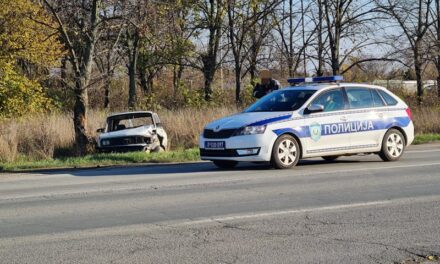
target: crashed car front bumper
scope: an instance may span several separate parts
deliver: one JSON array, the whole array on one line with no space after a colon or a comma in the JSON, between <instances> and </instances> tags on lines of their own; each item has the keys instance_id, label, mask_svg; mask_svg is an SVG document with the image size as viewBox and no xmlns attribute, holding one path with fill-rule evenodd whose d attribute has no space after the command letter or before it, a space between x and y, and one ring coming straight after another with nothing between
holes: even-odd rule
<instances>
[{"instance_id":1,"label":"crashed car front bumper","mask_svg":"<svg viewBox=\"0 0 440 264\"><path fill-rule=\"evenodd\" d=\"M138 144L134 145L129 145L109 146L99 146L98 149L101 152L125 152L140 151L144 151L151 150L151 145L143 144Z\"/></svg>"}]
</instances>

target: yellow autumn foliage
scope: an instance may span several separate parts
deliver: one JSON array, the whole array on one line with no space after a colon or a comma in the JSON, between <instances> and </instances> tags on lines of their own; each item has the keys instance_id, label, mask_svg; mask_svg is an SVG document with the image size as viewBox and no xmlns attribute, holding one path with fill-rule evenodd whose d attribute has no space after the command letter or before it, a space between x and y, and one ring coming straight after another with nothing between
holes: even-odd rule
<instances>
[{"instance_id":1,"label":"yellow autumn foliage","mask_svg":"<svg viewBox=\"0 0 440 264\"><path fill-rule=\"evenodd\" d=\"M36 81L30 80L24 76L18 73L14 70L14 66L10 63L5 63L0 61L0 118L7 118L47 111L53 107L53 103L51 99L46 96L41 85Z\"/></svg>"},{"instance_id":2,"label":"yellow autumn foliage","mask_svg":"<svg viewBox=\"0 0 440 264\"><path fill-rule=\"evenodd\" d=\"M31 0L0 0L0 59L4 60L19 59L23 59L32 63L45 66L51 66L56 65L60 57L63 53L63 46L59 41L56 26L44 8L40 5Z\"/></svg>"},{"instance_id":3,"label":"yellow autumn foliage","mask_svg":"<svg viewBox=\"0 0 440 264\"><path fill-rule=\"evenodd\" d=\"M31 0L0 0L0 117L6 117L21 116L47 110L53 105L51 101L47 96L39 82L36 80L32 80L22 74L17 64L18 60L43 67L50 68L56 66L60 58L63 54L62 44L59 42L54 23L41 5Z\"/></svg>"}]
</instances>

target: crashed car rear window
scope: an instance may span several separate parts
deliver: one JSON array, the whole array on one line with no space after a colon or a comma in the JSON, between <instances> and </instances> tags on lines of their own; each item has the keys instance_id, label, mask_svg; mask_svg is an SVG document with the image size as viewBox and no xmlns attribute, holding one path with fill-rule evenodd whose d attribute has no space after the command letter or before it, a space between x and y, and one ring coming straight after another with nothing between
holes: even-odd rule
<instances>
[{"instance_id":1,"label":"crashed car rear window","mask_svg":"<svg viewBox=\"0 0 440 264\"><path fill-rule=\"evenodd\" d=\"M153 118L151 114L139 114L137 115L125 115L110 117L108 120L108 132L116 131L135 128L148 125L153 125Z\"/></svg>"}]
</instances>

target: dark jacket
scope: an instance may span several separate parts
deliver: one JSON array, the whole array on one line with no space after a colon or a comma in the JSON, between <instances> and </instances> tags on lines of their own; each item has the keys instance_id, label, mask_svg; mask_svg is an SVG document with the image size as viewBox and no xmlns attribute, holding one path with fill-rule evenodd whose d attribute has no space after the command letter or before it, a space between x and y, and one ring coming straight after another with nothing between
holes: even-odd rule
<instances>
[{"instance_id":1,"label":"dark jacket","mask_svg":"<svg viewBox=\"0 0 440 264\"><path fill-rule=\"evenodd\" d=\"M273 91L280 89L280 84L277 80L273 79L269 79L271 80L266 84L264 85L259 83L255 85L253 92L253 96L258 99Z\"/></svg>"}]
</instances>

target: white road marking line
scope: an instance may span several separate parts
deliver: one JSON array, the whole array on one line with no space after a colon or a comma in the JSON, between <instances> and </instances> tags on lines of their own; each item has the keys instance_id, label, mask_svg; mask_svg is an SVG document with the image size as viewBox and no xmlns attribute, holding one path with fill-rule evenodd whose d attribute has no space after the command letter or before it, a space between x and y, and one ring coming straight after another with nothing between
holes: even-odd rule
<instances>
[{"instance_id":1,"label":"white road marking line","mask_svg":"<svg viewBox=\"0 0 440 264\"><path fill-rule=\"evenodd\" d=\"M231 215L194 219L190 220L186 219L150 223L98 228L71 231L56 233L31 235L14 237L0 238L0 246L6 246L10 245L17 246L17 243L30 243L55 242L61 240L75 240L84 239L92 237L94 238L117 235L117 236L138 234L138 235L156 230L160 230L170 228L187 227L197 225L217 224L229 221L234 221L282 216L292 215L296 214L338 210L395 204L402 204L426 202L440 201L440 195L434 195L432 196L426 196L411 198L400 198L396 199L357 203L299 209L293 209L277 211Z\"/></svg>"},{"instance_id":2,"label":"white road marking line","mask_svg":"<svg viewBox=\"0 0 440 264\"><path fill-rule=\"evenodd\" d=\"M232 221L251 219L263 218L281 216L303 213L311 213L316 212L337 210L367 207L383 205L398 203L422 202L427 200L432 201L436 201L440 199L440 196L437 195L433 196L428 196L413 198L401 198L397 199L366 202L328 206L299 209L296 209L277 211L258 213L252 213L237 215L223 216L193 220L179 223L172 226L183 226L214 223Z\"/></svg>"},{"instance_id":3,"label":"white road marking line","mask_svg":"<svg viewBox=\"0 0 440 264\"><path fill-rule=\"evenodd\" d=\"M400 165L383 167L367 168L356 168L341 170L313 171L303 170L299 171L294 168L292 170L299 174L287 175L279 175L279 177L286 177L305 176L314 175L312 176L327 174L348 173L366 171L372 171L392 169L421 167L434 166L439 166L440 162L435 163L416 164L408 165ZM87 195L102 193L108 191L115 193L135 190L139 191L139 188L128 187L128 188L120 187L122 188L116 188L81 191L75 192L77 191L51 192L50 195L54 198L57 196L69 195L69 196L87 193ZM192 184L193 186L201 184L201 185L212 184L229 184L241 181L248 180L275 179L271 177L267 177L267 173L263 172L262 176L260 173L251 175L239 176L235 179L219 180L210 181L210 180ZM18 194L2 196L0 194L0 203L2 200L7 201L12 199L16 200L21 199L37 199L42 197L45 195L33 193L28 195ZM172 188L178 186L182 186L182 184L173 185L175 184L168 185L155 185L159 188ZM147 191L151 187L148 183L144 188L140 189L143 191ZM224 175L218 175L218 177L222 177ZM236 171L239 173L244 171ZM209 175L201 175L205 177ZM224 171L228 173L231 171Z\"/></svg>"},{"instance_id":4,"label":"white road marking line","mask_svg":"<svg viewBox=\"0 0 440 264\"><path fill-rule=\"evenodd\" d=\"M434 149L430 150L413 150L405 151L405 153L423 153L436 152L440 152L440 149Z\"/></svg>"}]
</instances>

